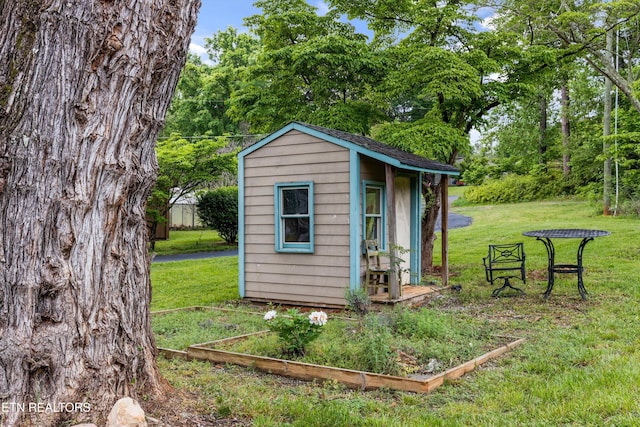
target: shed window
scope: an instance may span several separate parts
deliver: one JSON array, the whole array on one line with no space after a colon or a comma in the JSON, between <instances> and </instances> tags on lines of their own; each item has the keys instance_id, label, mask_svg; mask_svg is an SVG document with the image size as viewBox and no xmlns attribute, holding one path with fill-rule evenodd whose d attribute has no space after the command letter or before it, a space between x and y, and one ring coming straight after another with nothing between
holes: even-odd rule
<instances>
[{"instance_id":1,"label":"shed window","mask_svg":"<svg viewBox=\"0 0 640 427\"><path fill-rule=\"evenodd\" d=\"M370 182L364 182L364 220L363 218L364 229L363 235L366 240L375 239L381 248L385 247L385 237L384 228L385 230L384 218L385 198L384 185Z\"/></svg>"},{"instance_id":2,"label":"shed window","mask_svg":"<svg viewBox=\"0 0 640 427\"><path fill-rule=\"evenodd\" d=\"M281 252L313 253L314 244L313 182L302 182L298 183L276 183L275 188L275 210L276 232L276 251Z\"/></svg>"}]
</instances>

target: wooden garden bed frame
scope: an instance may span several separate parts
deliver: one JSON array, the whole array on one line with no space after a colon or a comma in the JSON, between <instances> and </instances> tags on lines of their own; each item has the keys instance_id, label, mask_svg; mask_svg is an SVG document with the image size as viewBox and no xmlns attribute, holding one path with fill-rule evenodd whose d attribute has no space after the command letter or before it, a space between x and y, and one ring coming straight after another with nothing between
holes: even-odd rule
<instances>
[{"instance_id":1,"label":"wooden garden bed frame","mask_svg":"<svg viewBox=\"0 0 640 427\"><path fill-rule=\"evenodd\" d=\"M286 360L221 350L214 347L229 344L253 336L267 333L270 331L261 331L255 333L189 346L186 351L159 348L160 353L170 358L181 358L203 360L218 363L228 363L257 369L269 373L306 380L336 380L351 388L365 390L382 388L421 393L426 393L430 392L443 384L445 380L454 380L475 369L479 366L502 355L508 351L524 342L523 338L515 339L511 342L485 354L439 374L434 375L426 379L417 379L387 375Z\"/></svg>"}]
</instances>

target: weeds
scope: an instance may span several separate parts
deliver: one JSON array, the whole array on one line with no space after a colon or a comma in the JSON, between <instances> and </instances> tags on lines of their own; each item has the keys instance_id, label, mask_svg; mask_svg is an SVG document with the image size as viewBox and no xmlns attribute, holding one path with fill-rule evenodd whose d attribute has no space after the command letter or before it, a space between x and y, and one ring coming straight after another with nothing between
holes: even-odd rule
<instances>
[{"instance_id":1,"label":"weeds","mask_svg":"<svg viewBox=\"0 0 640 427\"><path fill-rule=\"evenodd\" d=\"M345 290L345 298L347 302L347 308L352 311L357 315L361 317L365 315L369 312L371 305L371 300L366 289L364 288L359 288L355 290L349 289Z\"/></svg>"}]
</instances>

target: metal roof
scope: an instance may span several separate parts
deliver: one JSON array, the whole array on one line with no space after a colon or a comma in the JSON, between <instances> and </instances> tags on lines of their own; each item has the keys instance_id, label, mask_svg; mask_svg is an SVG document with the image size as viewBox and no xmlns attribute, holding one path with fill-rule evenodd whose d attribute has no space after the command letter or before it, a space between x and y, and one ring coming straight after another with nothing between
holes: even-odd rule
<instances>
[{"instance_id":1,"label":"metal roof","mask_svg":"<svg viewBox=\"0 0 640 427\"><path fill-rule=\"evenodd\" d=\"M239 155L243 156L254 151L280 136L292 130L297 130L346 147L351 149L355 149L360 153L400 168L425 172L449 175L459 175L459 170L451 165L426 158L391 146L361 135L357 135L342 131L300 122L293 122L273 134L242 151Z\"/></svg>"},{"instance_id":2,"label":"metal roof","mask_svg":"<svg viewBox=\"0 0 640 427\"><path fill-rule=\"evenodd\" d=\"M423 169L453 172L459 172L457 168L448 164L436 161L399 149L364 136L352 134L347 132L336 130L308 124L300 123L302 125L342 140L350 142L373 152L394 158L403 164Z\"/></svg>"}]
</instances>

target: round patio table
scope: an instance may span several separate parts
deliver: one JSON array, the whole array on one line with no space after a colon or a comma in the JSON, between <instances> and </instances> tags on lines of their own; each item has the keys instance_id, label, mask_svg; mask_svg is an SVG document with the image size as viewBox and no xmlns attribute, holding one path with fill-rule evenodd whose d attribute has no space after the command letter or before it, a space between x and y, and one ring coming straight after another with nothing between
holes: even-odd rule
<instances>
[{"instance_id":1,"label":"round patio table","mask_svg":"<svg viewBox=\"0 0 640 427\"><path fill-rule=\"evenodd\" d=\"M583 252L587 243L598 237L610 236L610 232L603 230L579 229L546 229L523 232L523 236L534 237L546 246L548 257L548 285L543 295L546 300L550 295L554 285L554 277L555 273L564 274L577 274L578 280L578 290L583 300L587 299L587 292L584 286L582 275L583 271ZM582 239L578 247L577 260L577 264L555 264L555 250L552 239L559 238L567 239L569 238Z\"/></svg>"}]
</instances>

